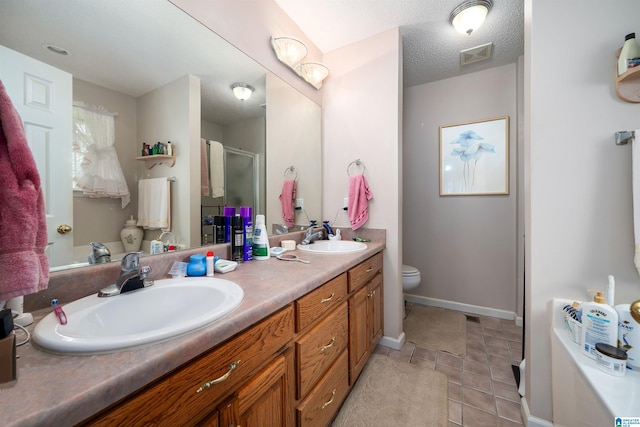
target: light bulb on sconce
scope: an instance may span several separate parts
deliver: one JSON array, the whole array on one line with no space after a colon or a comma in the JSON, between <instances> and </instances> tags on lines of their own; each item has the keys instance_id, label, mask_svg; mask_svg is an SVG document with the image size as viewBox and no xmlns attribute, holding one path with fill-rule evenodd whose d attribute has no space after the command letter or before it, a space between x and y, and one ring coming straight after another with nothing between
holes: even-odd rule
<instances>
[{"instance_id":1,"label":"light bulb on sconce","mask_svg":"<svg viewBox=\"0 0 640 427\"><path fill-rule=\"evenodd\" d=\"M234 83L231 87L236 98L242 101L248 100L251 96L255 89L251 86L245 83Z\"/></svg>"},{"instance_id":2,"label":"light bulb on sconce","mask_svg":"<svg viewBox=\"0 0 640 427\"><path fill-rule=\"evenodd\" d=\"M459 33L469 35L481 26L492 7L492 0L468 0L456 7L450 14L450 22Z\"/></svg>"},{"instance_id":3,"label":"light bulb on sconce","mask_svg":"<svg viewBox=\"0 0 640 427\"><path fill-rule=\"evenodd\" d=\"M272 37L271 40L272 47L278 60L290 68L300 77L315 88L320 90L323 80L329 75L329 70L327 66L321 63L312 61L306 62L302 62L308 53L308 49L305 44L301 41L292 37Z\"/></svg>"}]
</instances>

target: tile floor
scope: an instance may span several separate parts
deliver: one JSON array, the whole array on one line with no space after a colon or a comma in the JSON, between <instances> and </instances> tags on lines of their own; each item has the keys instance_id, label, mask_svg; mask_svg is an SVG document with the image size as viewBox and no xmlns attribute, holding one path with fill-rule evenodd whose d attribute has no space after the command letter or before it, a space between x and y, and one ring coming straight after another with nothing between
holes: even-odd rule
<instances>
[{"instance_id":1,"label":"tile floor","mask_svg":"<svg viewBox=\"0 0 640 427\"><path fill-rule=\"evenodd\" d=\"M479 323L467 320L467 354L464 358L449 353L432 349L419 347L412 343L405 343L402 349L396 351L386 347L378 346L376 352L446 374L449 380L449 427L502 427L523 425L521 416L520 399L511 365L521 362L522 328L515 325L514 321L470 314L479 319ZM407 303L407 313L414 304Z\"/></svg>"}]
</instances>

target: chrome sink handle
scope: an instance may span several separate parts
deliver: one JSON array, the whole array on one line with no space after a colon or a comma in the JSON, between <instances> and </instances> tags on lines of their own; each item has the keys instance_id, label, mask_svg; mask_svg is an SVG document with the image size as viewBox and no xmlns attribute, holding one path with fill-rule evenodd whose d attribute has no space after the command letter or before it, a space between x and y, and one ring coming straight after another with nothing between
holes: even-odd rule
<instances>
[{"instance_id":1,"label":"chrome sink handle","mask_svg":"<svg viewBox=\"0 0 640 427\"><path fill-rule=\"evenodd\" d=\"M144 252L138 251L140 252L131 252L126 254L121 261L121 272L129 272L133 271L138 270L139 266L139 256Z\"/></svg>"}]
</instances>

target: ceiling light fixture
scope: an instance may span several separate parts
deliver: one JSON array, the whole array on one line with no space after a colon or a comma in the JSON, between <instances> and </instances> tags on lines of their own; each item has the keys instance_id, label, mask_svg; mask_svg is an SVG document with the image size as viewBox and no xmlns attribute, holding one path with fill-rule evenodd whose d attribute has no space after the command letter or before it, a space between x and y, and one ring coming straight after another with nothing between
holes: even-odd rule
<instances>
[{"instance_id":1,"label":"ceiling light fixture","mask_svg":"<svg viewBox=\"0 0 640 427\"><path fill-rule=\"evenodd\" d=\"M458 32L469 35L481 26L492 7L492 0L468 0L456 7L450 14L450 22Z\"/></svg>"},{"instance_id":2,"label":"ceiling light fixture","mask_svg":"<svg viewBox=\"0 0 640 427\"><path fill-rule=\"evenodd\" d=\"M255 89L251 86L245 83L238 82L231 85L231 87L236 98L242 101L248 100L251 96Z\"/></svg>"},{"instance_id":3,"label":"ceiling light fixture","mask_svg":"<svg viewBox=\"0 0 640 427\"><path fill-rule=\"evenodd\" d=\"M306 62L302 62L308 54L308 50L305 44L301 41L292 37L271 37L271 43L272 47L279 61L286 65L296 73L300 77L315 88L320 90L323 80L329 75L329 70L327 66L321 63L312 61Z\"/></svg>"}]
</instances>

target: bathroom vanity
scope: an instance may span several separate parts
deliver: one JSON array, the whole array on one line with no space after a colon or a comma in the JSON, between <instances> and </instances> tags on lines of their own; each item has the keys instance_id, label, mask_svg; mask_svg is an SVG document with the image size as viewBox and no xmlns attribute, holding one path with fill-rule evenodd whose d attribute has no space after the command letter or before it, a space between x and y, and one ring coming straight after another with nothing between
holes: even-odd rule
<instances>
[{"instance_id":1,"label":"bathroom vanity","mask_svg":"<svg viewBox=\"0 0 640 427\"><path fill-rule=\"evenodd\" d=\"M242 304L228 316L201 329L168 341L117 353L87 356L54 355L42 351L29 344L19 349L19 379L15 387L0 393L3 425L222 425L242 425L325 426L334 417L382 335L382 273L384 238L368 243L367 250L350 254L303 254L310 264L285 262L274 259L246 263L222 277L242 285L245 295Z\"/></svg>"}]
</instances>

